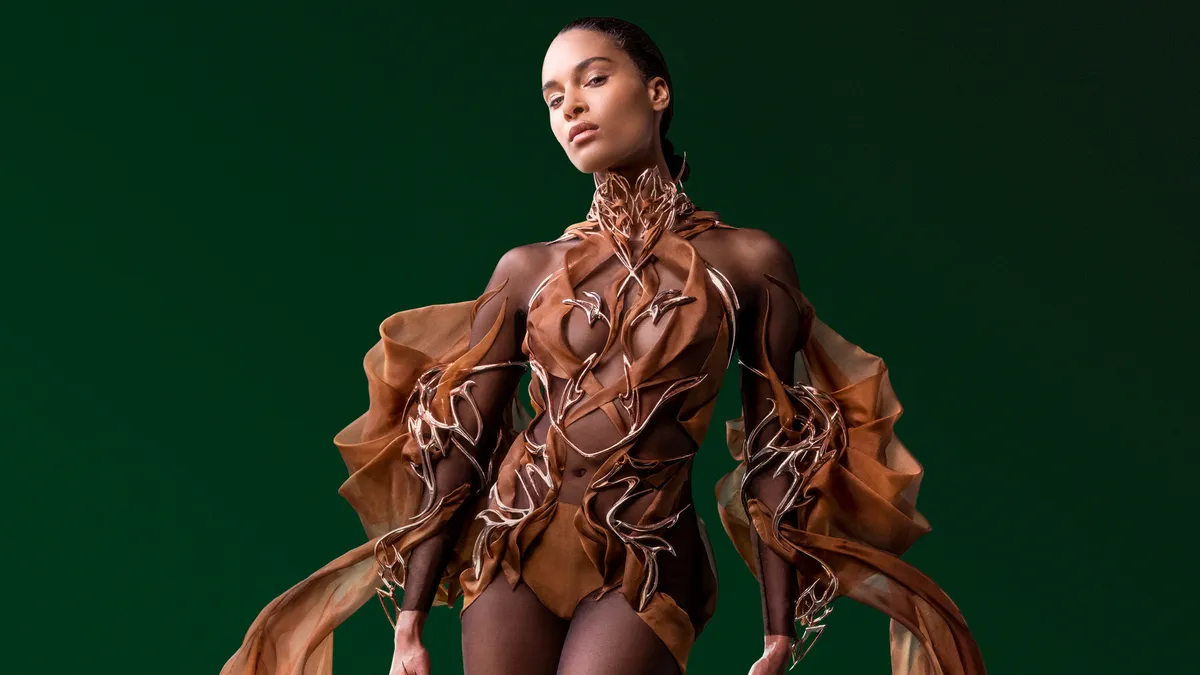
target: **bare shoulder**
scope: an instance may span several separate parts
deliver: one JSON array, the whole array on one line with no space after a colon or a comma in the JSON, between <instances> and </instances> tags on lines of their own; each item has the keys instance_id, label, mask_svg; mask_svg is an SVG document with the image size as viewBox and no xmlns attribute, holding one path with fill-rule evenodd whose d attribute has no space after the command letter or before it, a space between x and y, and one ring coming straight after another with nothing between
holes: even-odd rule
<instances>
[{"instance_id":1,"label":"bare shoulder","mask_svg":"<svg viewBox=\"0 0 1200 675\"><path fill-rule=\"evenodd\" d=\"M796 276L794 258L789 248L766 230L735 227L731 228L713 228L698 235L692 240L701 256L723 273L737 286L752 288L761 287L766 280L763 274L767 273L782 280L794 280Z\"/></svg>"},{"instance_id":2,"label":"bare shoulder","mask_svg":"<svg viewBox=\"0 0 1200 675\"><path fill-rule=\"evenodd\" d=\"M520 245L510 249L502 255L498 262L488 287L493 287L507 280L509 294L526 301L535 289L545 277L562 266L565 252L578 242L571 241L554 241L552 242L537 242Z\"/></svg>"},{"instance_id":3,"label":"bare shoulder","mask_svg":"<svg viewBox=\"0 0 1200 675\"><path fill-rule=\"evenodd\" d=\"M497 273L502 273L506 276L520 276L532 267L536 267L545 256L544 251L545 245L541 243L531 243L517 246L506 251L499 260L496 266Z\"/></svg>"},{"instance_id":4,"label":"bare shoulder","mask_svg":"<svg viewBox=\"0 0 1200 675\"><path fill-rule=\"evenodd\" d=\"M752 264L754 268L769 271L783 265L791 266L793 262L793 256L787 246L765 230L749 228L740 228L733 230L736 236L736 246L741 257Z\"/></svg>"}]
</instances>

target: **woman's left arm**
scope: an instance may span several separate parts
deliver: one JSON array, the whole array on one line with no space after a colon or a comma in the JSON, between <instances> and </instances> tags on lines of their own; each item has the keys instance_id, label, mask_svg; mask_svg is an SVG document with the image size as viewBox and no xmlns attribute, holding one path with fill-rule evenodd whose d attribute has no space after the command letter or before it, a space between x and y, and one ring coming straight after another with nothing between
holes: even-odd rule
<instances>
[{"instance_id":1,"label":"woman's left arm","mask_svg":"<svg viewBox=\"0 0 1200 675\"><path fill-rule=\"evenodd\" d=\"M738 260L753 260L738 277L746 300L739 316L738 344L742 381L743 416L729 425L729 449L742 464L718 483L717 497L724 526L761 581L766 650L750 675L782 675L793 658L800 660L823 631L834 600L844 595L888 614L893 669L897 673L938 672L978 675L986 673L979 650L959 608L934 581L899 557L931 527L915 506L924 469L896 436L893 428L903 409L892 387L885 361L842 337L818 318L799 286L793 260L787 249L764 232L746 230Z\"/></svg>"},{"instance_id":2,"label":"woman's left arm","mask_svg":"<svg viewBox=\"0 0 1200 675\"><path fill-rule=\"evenodd\" d=\"M749 241L743 252L754 261L754 270L746 280L747 297L743 301L738 339L742 405L746 442L743 448L743 461L749 466L766 459L765 455L780 429L781 392L775 391L765 373L771 372L779 382L792 383L794 376L794 357L804 344L809 326L808 317L794 295L775 280L797 289L799 284L793 258L786 247L765 232L747 231ZM789 649L796 637L795 618L799 587L796 568L790 562L761 540L753 526L749 533L760 586L765 643L764 655L751 673L777 673L787 666ZM758 470L743 485L744 496L760 501L774 513L796 488L794 477L785 472L777 476L773 470ZM796 525L796 513L784 513L782 522Z\"/></svg>"}]
</instances>

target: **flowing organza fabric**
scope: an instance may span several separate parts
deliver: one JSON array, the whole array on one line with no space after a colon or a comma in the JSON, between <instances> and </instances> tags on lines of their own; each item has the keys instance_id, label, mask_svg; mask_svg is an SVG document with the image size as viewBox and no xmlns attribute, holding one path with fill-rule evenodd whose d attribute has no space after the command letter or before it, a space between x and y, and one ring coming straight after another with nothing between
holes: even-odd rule
<instances>
[{"instance_id":1,"label":"flowing organza fabric","mask_svg":"<svg viewBox=\"0 0 1200 675\"><path fill-rule=\"evenodd\" d=\"M327 675L332 672L333 630L373 597L381 585L374 547L382 535L409 522L429 495L408 464L420 461L420 446L410 435L407 413L417 378L437 364L449 366L447 372L468 370L486 350L495 331L468 352L471 320L490 294L473 301L423 307L395 313L380 325L380 338L364 358L370 401L369 410L337 434L334 441L351 474L338 491L357 511L369 540L332 561L266 605L250 627L241 646L222 668L221 675ZM477 513L486 502L486 495L470 495L465 485L448 495L435 517L405 535L397 547L406 552L436 532L461 507ZM466 528L456 545L433 604L450 606L462 595L457 576L470 563L470 547L478 528ZM509 442L523 419L527 419L515 399L500 441ZM446 376L435 405L447 406L449 387L456 379Z\"/></svg>"},{"instance_id":2,"label":"flowing organza fabric","mask_svg":"<svg viewBox=\"0 0 1200 675\"><path fill-rule=\"evenodd\" d=\"M753 572L751 527L761 540L793 564L803 588L810 555L817 557L836 573L839 592L889 615L893 675L983 675L985 671L978 649L958 608L933 581L898 557L931 527L915 507L923 468L892 433L901 410L882 360L842 338L817 318L799 288L788 289L807 315L802 349L795 353L795 383L783 383L771 372L773 390L781 393L785 384L803 383L831 395L847 423L848 445L818 470L806 488L816 497L802 509L798 524L772 528L770 507L751 497L742 509L744 423L741 418L727 422L727 444L738 465L718 482L716 494L724 529ZM222 669L222 675L323 675L331 673L333 629L373 597L381 585L375 548L381 537L411 523L431 497L410 466L421 461L421 446L410 430L414 391L422 375L438 368L442 377L431 404L445 420L452 390L476 367L495 339L500 319L479 344L469 348L472 321L492 291L473 301L417 308L392 315L380 326L380 340L364 358L370 402L368 411L339 433L334 441L351 474L339 491L358 512L368 540L329 563L267 605L251 625L242 644ZM433 604L453 605L466 590L478 590L495 578L519 577L523 558L555 513L548 500L520 525L489 541L479 577L473 572L472 549L485 523L474 516L488 509L488 490L473 492L465 485L444 495L434 514L393 543L398 551L407 552L432 535L464 508L471 522L458 539ZM645 559L581 513L573 519L600 579L635 603L648 569ZM509 504L517 503L516 471L530 463L519 437L530 418L514 397L499 438L492 468L497 491ZM691 643L690 626L668 594L656 593L641 614L670 644L683 670ZM719 380L715 377L688 392L683 425L698 440L704 436ZM663 249L703 271L686 239L698 230L725 226L710 212L696 212L687 227L663 234ZM713 331L714 368L723 374L729 337L724 327L688 317L677 325ZM670 504L685 483L669 462L660 462L661 506ZM668 366L665 359L641 364L647 380ZM689 345L694 335L677 333L661 347ZM545 312L545 321L560 325L562 312ZM531 328L530 334L551 335L551 327ZM567 231L586 232L593 224L579 223ZM699 299L683 308L691 312L704 307ZM534 391L534 406L543 409L547 403ZM796 412L784 403L780 416ZM690 295L706 298L699 287Z\"/></svg>"},{"instance_id":3,"label":"flowing organza fabric","mask_svg":"<svg viewBox=\"0 0 1200 675\"><path fill-rule=\"evenodd\" d=\"M791 290L809 317L810 331L802 349L795 353L796 383L810 385L833 396L846 420L849 442L835 461L828 462L813 476L807 488L816 498L802 510L799 526L784 524L778 532L771 527L771 510L753 497L748 499L750 513L742 507L741 483L745 470L743 447L746 432L743 418L727 421L727 445L738 466L717 483L718 508L727 533L751 570L755 570L749 528L754 527L762 541L794 564L801 589L810 580L804 576L806 552L819 558L837 573L838 593L877 609L890 616L890 638L893 675L982 675L985 671L980 652L958 608L934 581L898 557L931 527L915 506L923 468L892 431L902 409L890 383L884 360L853 345L815 316L812 307L797 287ZM773 388L780 390L783 385L776 377Z\"/></svg>"}]
</instances>

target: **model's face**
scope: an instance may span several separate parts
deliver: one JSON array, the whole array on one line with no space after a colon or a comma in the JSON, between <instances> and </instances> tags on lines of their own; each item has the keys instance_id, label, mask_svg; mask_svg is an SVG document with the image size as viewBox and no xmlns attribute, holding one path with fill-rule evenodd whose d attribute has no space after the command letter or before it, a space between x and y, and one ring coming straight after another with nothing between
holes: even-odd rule
<instances>
[{"instance_id":1,"label":"model's face","mask_svg":"<svg viewBox=\"0 0 1200 675\"><path fill-rule=\"evenodd\" d=\"M549 113L551 130L573 164L582 172L589 173L637 164L653 163L657 153L661 154L658 135L659 121L669 102L669 92L662 77L656 77L645 83L633 61L600 32L574 29L556 37L547 51L542 68L543 96ZM593 128L572 137L571 130Z\"/></svg>"}]
</instances>

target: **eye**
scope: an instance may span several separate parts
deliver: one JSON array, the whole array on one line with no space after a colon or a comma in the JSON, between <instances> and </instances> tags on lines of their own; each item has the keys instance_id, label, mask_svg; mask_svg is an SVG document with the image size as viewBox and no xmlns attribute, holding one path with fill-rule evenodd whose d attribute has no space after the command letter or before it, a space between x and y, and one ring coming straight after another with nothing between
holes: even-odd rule
<instances>
[{"instance_id":1,"label":"eye","mask_svg":"<svg viewBox=\"0 0 1200 675\"><path fill-rule=\"evenodd\" d=\"M598 86L607 81L608 77L607 75L597 75L590 78L585 82L585 86ZM551 109L558 107L562 100L562 96L556 96L551 98L546 102Z\"/></svg>"}]
</instances>

